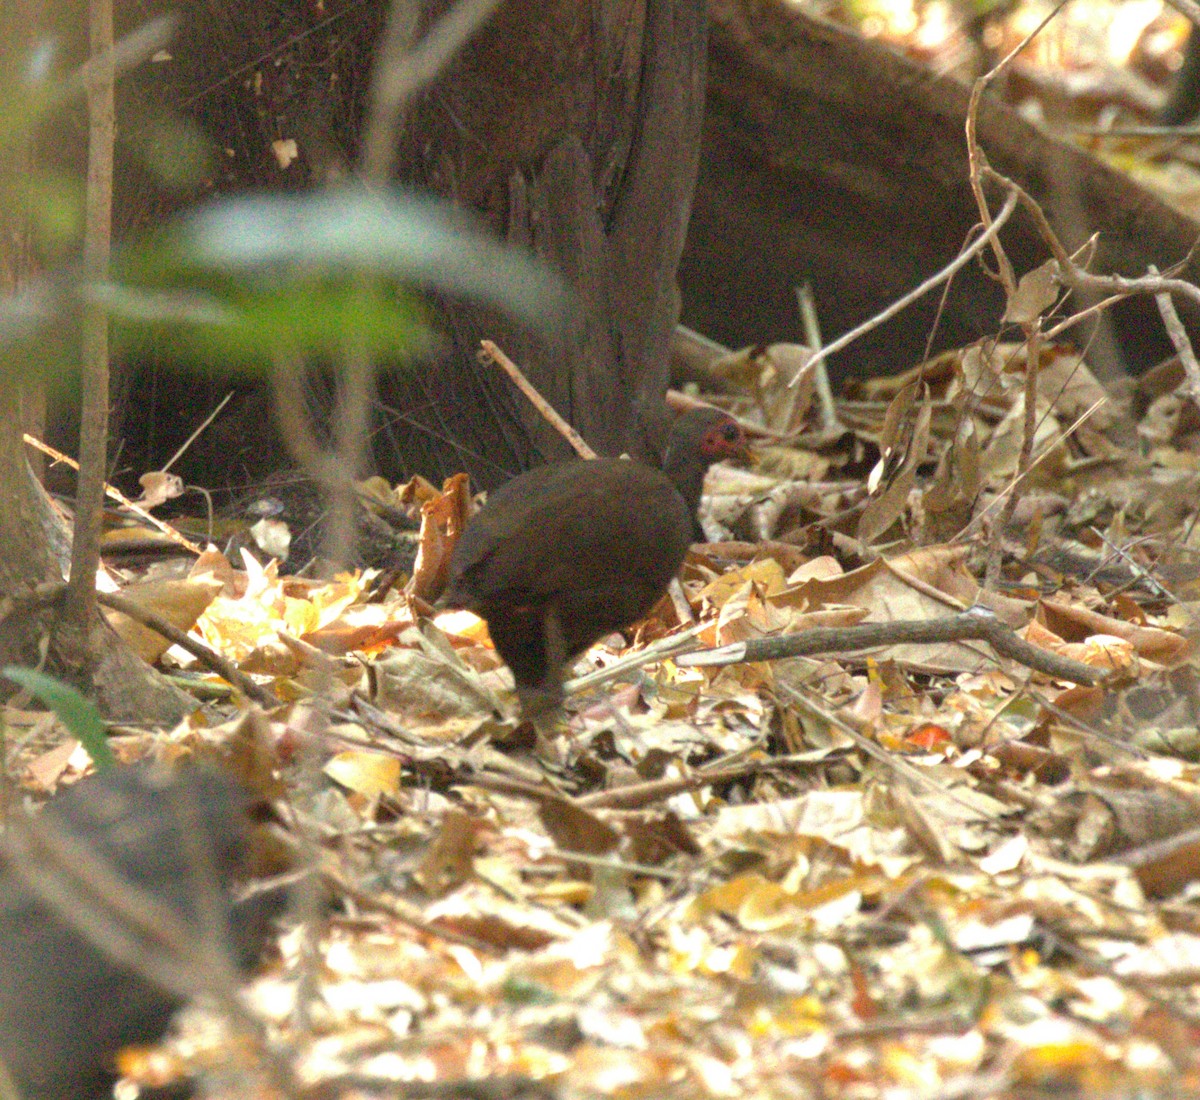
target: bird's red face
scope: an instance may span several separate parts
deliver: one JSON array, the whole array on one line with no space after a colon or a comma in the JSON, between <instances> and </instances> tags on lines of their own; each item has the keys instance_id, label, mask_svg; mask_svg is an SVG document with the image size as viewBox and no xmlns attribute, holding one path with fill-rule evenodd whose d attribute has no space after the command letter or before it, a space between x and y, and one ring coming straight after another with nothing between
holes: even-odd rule
<instances>
[{"instance_id":1,"label":"bird's red face","mask_svg":"<svg viewBox=\"0 0 1200 1100\"><path fill-rule=\"evenodd\" d=\"M707 459L713 462L730 459L749 461L751 457L746 436L736 421L730 417L725 417L712 425L701 438L700 453Z\"/></svg>"}]
</instances>

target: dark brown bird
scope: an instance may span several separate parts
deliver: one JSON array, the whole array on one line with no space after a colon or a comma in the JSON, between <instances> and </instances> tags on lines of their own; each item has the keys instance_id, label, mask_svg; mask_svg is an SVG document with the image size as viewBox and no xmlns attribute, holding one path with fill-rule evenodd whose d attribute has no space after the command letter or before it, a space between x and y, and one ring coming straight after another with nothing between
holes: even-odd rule
<instances>
[{"instance_id":1,"label":"dark brown bird","mask_svg":"<svg viewBox=\"0 0 1200 1100\"><path fill-rule=\"evenodd\" d=\"M696 515L706 471L717 460L748 457L745 437L735 420L719 410L702 407L679 416L671 427L661 470L618 458L572 461L531 470L504 484L469 522L452 555L444 606L470 609L486 620L494 646L513 673L524 715L531 716L560 703L564 666L601 637L630 625L650 611L680 567L690 543L703 537Z\"/></svg>"}]
</instances>

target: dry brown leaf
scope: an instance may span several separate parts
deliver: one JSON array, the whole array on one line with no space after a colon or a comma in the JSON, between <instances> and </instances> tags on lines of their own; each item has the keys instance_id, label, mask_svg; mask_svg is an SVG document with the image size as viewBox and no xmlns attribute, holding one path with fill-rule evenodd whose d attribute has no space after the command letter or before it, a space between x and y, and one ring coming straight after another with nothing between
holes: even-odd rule
<instances>
[{"instance_id":1,"label":"dry brown leaf","mask_svg":"<svg viewBox=\"0 0 1200 1100\"><path fill-rule=\"evenodd\" d=\"M803 599L813 609L834 605L848 605L862 608L866 613L863 618L867 622L922 621L943 617L960 609L960 602L951 596L942 596L930 586L909 579L881 558L868 565L838 577L811 580L789 591L789 599ZM949 643L941 645L902 645L889 647L885 655L890 659L928 670L963 672L975 671L998 662L985 643ZM960 551L946 551L943 555L932 549L904 562L914 568L924 559L935 569L953 578L952 564Z\"/></svg>"},{"instance_id":2,"label":"dry brown leaf","mask_svg":"<svg viewBox=\"0 0 1200 1100\"><path fill-rule=\"evenodd\" d=\"M883 474L886 480L881 492L872 496L859 519L856 536L868 545L889 529L907 508L909 496L915 486L917 469L925 459L928 450L932 412L926 388L923 401L915 413L900 455L900 459L894 470ZM902 391L890 408L884 434L886 440L900 431L899 418L908 415L909 407L917 394L915 384L913 389ZM880 464L885 464L890 456L886 449Z\"/></svg>"},{"instance_id":3,"label":"dry brown leaf","mask_svg":"<svg viewBox=\"0 0 1200 1100\"><path fill-rule=\"evenodd\" d=\"M185 580L173 579L144 581L124 588L122 595L140 607L153 613L181 631L188 632L221 591L222 583L210 576ZM105 617L114 630L140 658L150 664L155 664L172 643L157 632L117 611L102 609Z\"/></svg>"},{"instance_id":4,"label":"dry brown leaf","mask_svg":"<svg viewBox=\"0 0 1200 1100\"><path fill-rule=\"evenodd\" d=\"M414 877L429 896L438 897L446 895L471 879L474 873L474 858L476 843L482 824L479 820L460 810L454 809L444 815L435 838L414 872Z\"/></svg>"},{"instance_id":5,"label":"dry brown leaf","mask_svg":"<svg viewBox=\"0 0 1200 1100\"><path fill-rule=\"evenodd\" d=\"M179 497L184 492L184 481L177 475L162 471L153 471L142 474L138 479L143 494L135 503L148 511L172 499Z\"/></svg>"},{"instance_id":6,"label":"dry brown leaf","mask_svg":"<svg viewBox=\"0 0 1200 1100\"><path fill-rule=\"evenodd\" d=\"M547 798L540 803L538 809L539 818L558 847L565 851L597 855L603 855L614 851L620 842L620 833L595 814L566 799L558 798Z\"/></svg>"},{"instance_id":7,"label":"dry brown leaf","mask_svg":"<svg viewBox=\"0 0 1200 1100\"><path fill-rule=\"evenodd\" d=\"M1007 323L1026 324L1034 322L1053 306L1060 292L1059 267L1057 261L1051 259L1020 277L1017 287L1008 300L1003 320Z\"/></svg>"},{"instance_id":8,"label":"dry brown leaf","mask_svg":"<svg viewBox=\"0 0 1200 1100\"><path fill-rule=\"evenodd\" d=\"M1180 634L1148 626L1142 626L1059 600L1047 599L1040 602L1038 609L1038 619L1065 641L1083 641L1095 635L1104 635L1123 640L1131 646L1142 659L1168 666L1177 664L1186 658L1191 648L1187 639Z\"/></svg>"},{"instance_id":9,"label":"dry brown leaf","mask_svg":"<svg viewBox=\"0 0 1200 1100\"><path fill-rule=\"evenodd\" d=\"M440 596L447 582L450 557L460 534L466 525L470 510L467 476L456 475L446 480L441 494L421 504L421 524L416 561L413 568L413 575L406 589L408 593L431 603Z\"/></svg>"}]
</instances>

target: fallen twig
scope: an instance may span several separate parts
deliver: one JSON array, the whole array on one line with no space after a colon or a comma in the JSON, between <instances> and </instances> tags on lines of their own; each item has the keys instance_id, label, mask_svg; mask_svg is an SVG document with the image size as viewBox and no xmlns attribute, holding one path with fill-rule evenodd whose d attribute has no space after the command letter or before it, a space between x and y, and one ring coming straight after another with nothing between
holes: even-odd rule
<instances>
[{"instance_id":1,"label":"fallen twig","mask_svg":"<svg viewBox=\"0 0 1200 1100\"><path fill-rule=\"evenodd\" d=\"M548 422L562 434L581 457L592 460L597 457L596 453L571 425L567 423L528 380L514 362L491 340L483 339L480 343L482 357L502 368L514 383Z\"/></svg>"},{"instance_id":2,"label":"fallen twig","mask_svg":"<svg viewBox=\"0 0 1200 1100\"><path fill-rule=\"evenodd\" d=\"M448 924L439 924L424 918L417 907L398 898L384 895L377 890L365 890L355 885L340 871L327 862L319 871L321 879L333 894L350 900L360 908L378 913L406 926L419 933L451 943L458 944L491 956L503 955L503 950L492 943L457 930Z\"/></svg>"},{"instance_id":3,"label":"fallen twig","mask_svg":"<svg viewBox=\"0 0 1200 1100\"><path fill-rule=\"evenodd\" d=\"M1155 295L1155 300L1166 330L1184 368L1193 403L1200 405L1200 366L1190 340L1169 293L1162 292ZM1150 264L1148 270L1151 277L1159 274L1158 268Z\"/></svg>"},{"instance_id":4,"label":"fallen twig","mask_svg":"<svg viewBox=\"0 0 1200 1100\"><path fill-rule=\"evenodd\" d=\"M172 527L143 509L109 484L105 483L105 494L131 511L156 528L169 539L198 556L204 551L201 547L184 536ZM25 433L22 438L26 444L43 453L57 462L61 462L78 471L79 467L77 462L64 453L43 442L31 434Z\"/></svg>"},{"instance_id":5,"label":"fallen twig","mask_svg":"<svg viewBox=\"0 0 1200 1100\"><path fill-rule=\"evenodd\" d=\"M703 630L707 623L694 623L684 629L624 657L605 667L567 681L563 685L565 694L571 695L617 678L626 672L672 656L687 646L692 639Z\"/></svg>"},{"instance_id":6,"label":"fallen twig","mask_svg":"<svg viewBox=\"0 0 1200 1100\"><path fill-rule=\"evenodd\" d=\"M197 638L168 622L160 616L122 595L97 592L97 602L134 620L187 651L205 666L223 678L253 701L267 708L279 706L279 700L269 691Z\"/></svg>"},{"instance_id":7,"label":"fallen twig","mask_svg":"<svg viewBox=\"0 0 1200 1100\"><path fill-rule=\"evenodd\" d=\"M850 651L900 644L932 644L971 640L986 641L999 654L1053 678L1088 686L1101 682L1108 675L1105 671L1053 653L1019 638L1014 631L983 608L973 608L962 614L925 621L902 621L883 623L868 623L847 627L820 627L772 638L753 639L709 650L703 650L674 657L679 666L721 665Z\"/></svg>"},{"instance_id":8,"label":"fallen twig","mask_svg":"<svg viewBox=\"0 0 1200 1100\"><path fill-rule=\"evenodd\" d=\"M852 741L858 749L905 779L917 789L926 789L955 802L975 816L979 813L979 807L957 792L955 783L949 783L926 770L917 767L903 757L892 752L861 732L843 718L832 712L787 683L780 683L777 688L792 699L793 703L842 733Z\"/></svg>"},{"instance_id":9,"label":"fallen twig","mask_svg":"<svg viewBox=\"0 0 1200 1100\"><path fill-rule=\"evenodd\" d=\"M692 771L685 775L656 779L601 791L574 799L578 805L589 810L602 809L639 809L706 786L731 783L750 776L767 772L776 772L797 766L812 768L820 766L822 760L806 754L801 757L776 757L758 756L731 764L720 762Z\"/></svg>"}]
</instances>

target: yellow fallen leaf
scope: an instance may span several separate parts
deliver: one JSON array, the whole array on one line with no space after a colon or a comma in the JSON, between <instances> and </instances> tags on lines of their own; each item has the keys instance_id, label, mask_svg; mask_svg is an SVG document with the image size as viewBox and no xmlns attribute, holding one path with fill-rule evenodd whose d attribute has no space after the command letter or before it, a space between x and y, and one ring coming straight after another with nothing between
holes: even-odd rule
<instances>
[{"instance_id":1,"label":"yellow fallen leaf","mask_svg":"<svg viewBox=\"0 0 1200 1100\"><path fill-rule=\"evenodd\" d=\"M345 788L368 798L375 798L385 795L395 795L398 791L401 772L400 761L395 757L386 754L357 750L348 750L337 754L326 763L324 773Z\"/></svg>"}]
</instances>

